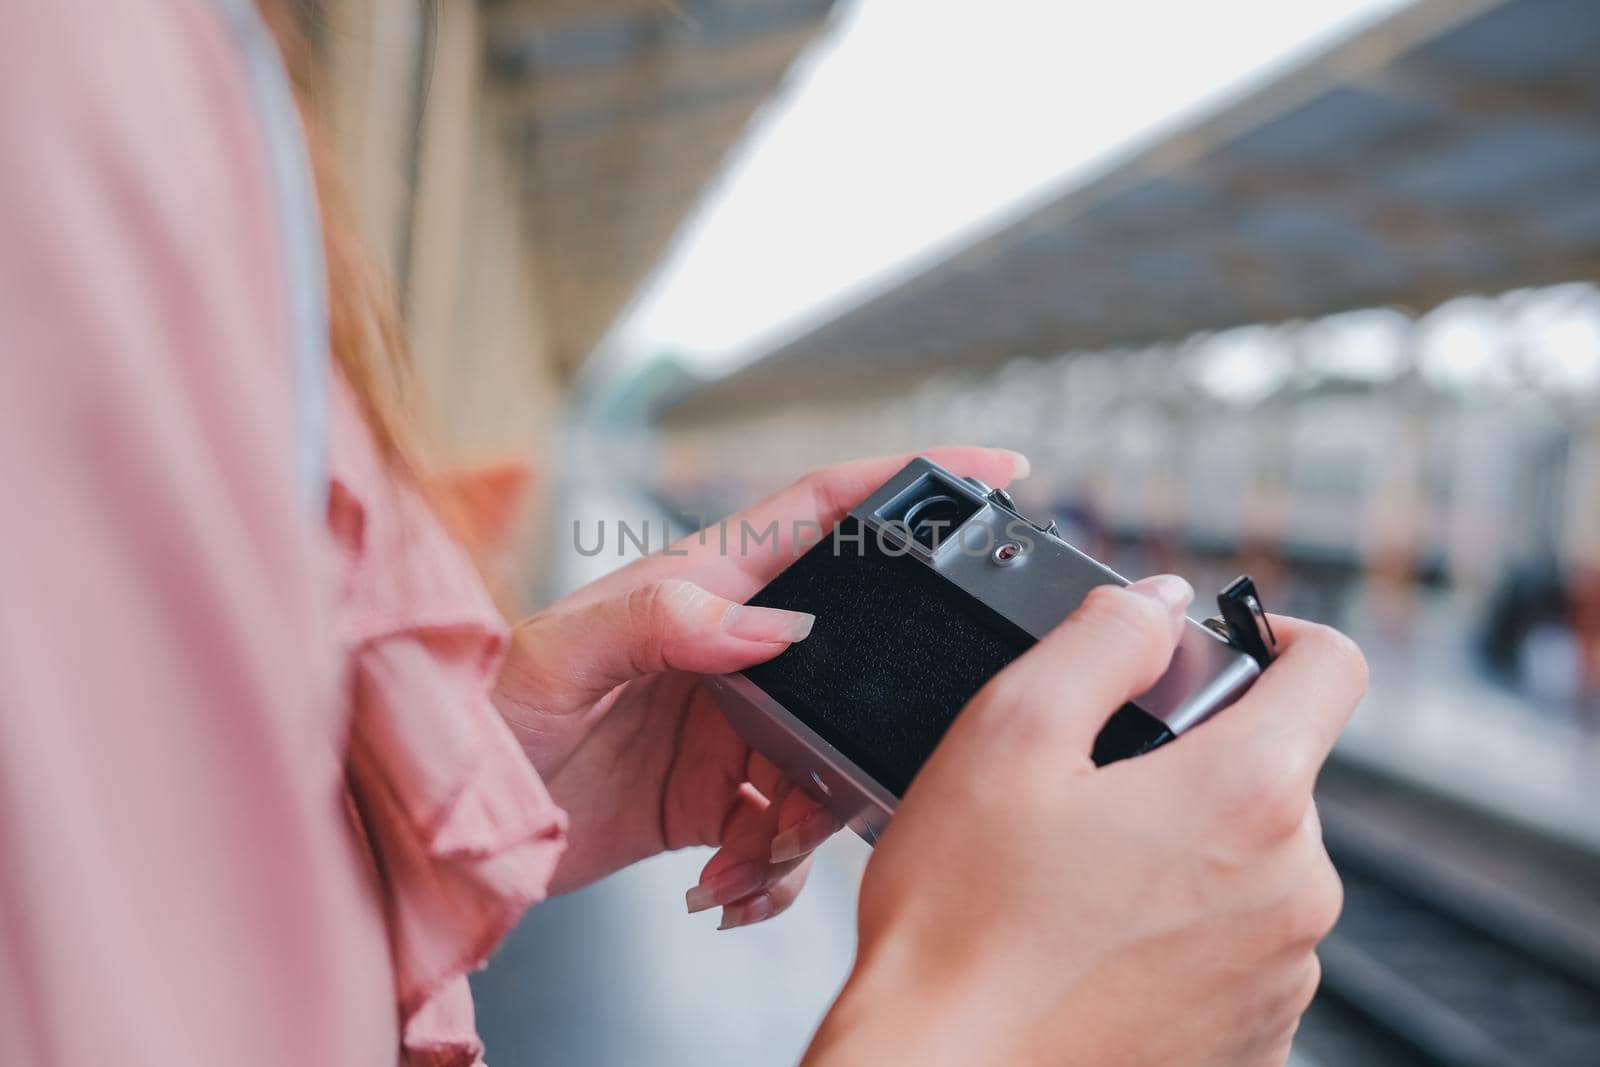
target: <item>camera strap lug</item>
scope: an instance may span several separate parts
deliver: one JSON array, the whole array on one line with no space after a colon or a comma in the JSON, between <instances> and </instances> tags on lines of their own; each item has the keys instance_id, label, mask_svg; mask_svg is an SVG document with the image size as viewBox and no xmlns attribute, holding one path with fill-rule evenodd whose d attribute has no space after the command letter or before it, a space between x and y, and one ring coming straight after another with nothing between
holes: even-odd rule
<instances>
[{"instance_id":1,"label":"camera strap lug","mask_svg":"<svg viewBox=\"0 0 1600 1067\"><path fill-rule=\"evenodd\" d=\"M1219 620L1206 620L1211 629L1222 633L1233 644L1255 660L1264 670L1277 655L1277 641L1252 579L1248 576L1239 576L1220 592L1217 599L1220 615ZM1209 625L1219 621L1220 625Z\"/></svg>"}]
</instances>

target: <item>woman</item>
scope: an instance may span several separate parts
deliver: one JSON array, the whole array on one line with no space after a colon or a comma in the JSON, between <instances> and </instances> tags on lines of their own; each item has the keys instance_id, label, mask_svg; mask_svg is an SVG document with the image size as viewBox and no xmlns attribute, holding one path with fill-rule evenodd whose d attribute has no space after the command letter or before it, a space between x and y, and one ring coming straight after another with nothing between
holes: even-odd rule
<instances>
[{"instance_id":1,"label":"woman","mask_svg":"<svg viewBox=\"0 0 1600 1067\"><path fill-rule=\"evenodd\" d=\"M9 503L0 535L0 1024L7 1061L47 1064L470 1064L480 1057L464 978L529 905L662 850L699 843L720 847L687 901L735 926L777 915L801 888L808 853L836 827L729 731L695 678L760 662L806 636L808 618L742 605L778 564L700 552L647 558L506 631L431 500L385 372L396 334L325 179L320 243L309 171L281 63L251 8L229 0L131 0L113 5L34 4L12 12L0 44L0 457ZM974 698L910 791L869 865L861 895L859 957L806 1062L1278 1064L1318 977L1312 948L1333 922L1341 899L1309 799L1316 772L1365 685L1359 653L1327 629L1280 620L1286 652L1243 701L1175 746L1099 771L1086 756L1100 722L1162 671L1191 591L1170 576L1102 592ZM821 471L753 509L748 518L831 522L904 461L898 456ZM936 460L1000 486L1027 469L1003 450L947 449Z\"/></svg>"}]
</instances>

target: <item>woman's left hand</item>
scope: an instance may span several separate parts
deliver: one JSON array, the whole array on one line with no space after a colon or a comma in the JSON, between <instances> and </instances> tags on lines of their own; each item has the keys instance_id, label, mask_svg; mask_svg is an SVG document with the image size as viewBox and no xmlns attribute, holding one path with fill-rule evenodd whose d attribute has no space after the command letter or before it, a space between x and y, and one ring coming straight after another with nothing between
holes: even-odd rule
<instances>
[{"instance_id":1,"label":"woman's left hand","mask_svg":"<svg viewBox=\"0 0 1600 1067\"><path fill-rule=\"evenodd\" d=\"M852 462L814 473L726 523L727 549L719 536L694 535L599 580L517 625L495 700L553 796L570 816L569 846L551 890L564 893L658 852L694 845L720 846L686 897L691 912L722 906L722 928L746 925L778 914L794 900L806 876L810 852L839 828L836 819L737 737L699 677L738 671L771 658L810 632L811 616L742 604L912 457L902 456ZM923 453L952 471L1003 487L1027 472L1024 458L1000 449L946 448ZM740 553L746 523L754 551ZM776 525L776 542L764 535Z\"/></svg>"}]
</instances>

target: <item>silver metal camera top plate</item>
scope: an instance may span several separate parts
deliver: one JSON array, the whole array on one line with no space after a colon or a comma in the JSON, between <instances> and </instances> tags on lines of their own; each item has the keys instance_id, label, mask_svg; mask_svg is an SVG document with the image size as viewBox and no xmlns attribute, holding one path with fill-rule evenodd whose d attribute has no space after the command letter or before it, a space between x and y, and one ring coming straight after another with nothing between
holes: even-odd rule
<instances>
[{"instance_id":1,"label":"silver metal camera top plate","mask_svg":"<svg viewBox=\"0 0 1600 1067\"><path fill-rule=\"evenodd\" d=\"M885 550L909 554L1035 638L1041 638L1074 611L1093 588L1105 584L1126 585L1128 580L1055 536L1043 532L1015 512L1002 507L965 480L919 456L850 513ZM1153 688L1133 701L1176 733L1181 733L1232 701L1258 677L1261 668L1253 659L1191 619L1167 670ZM963 495L977 510L954 531L947 532L932 552L907 536L903 524L885 523L879 513L929 474L937 478L941 493ZM996 566L992 556L994 548L1007 540L1019 543L1024 551L1006 566Z\"/></svg>"}]
</instances>

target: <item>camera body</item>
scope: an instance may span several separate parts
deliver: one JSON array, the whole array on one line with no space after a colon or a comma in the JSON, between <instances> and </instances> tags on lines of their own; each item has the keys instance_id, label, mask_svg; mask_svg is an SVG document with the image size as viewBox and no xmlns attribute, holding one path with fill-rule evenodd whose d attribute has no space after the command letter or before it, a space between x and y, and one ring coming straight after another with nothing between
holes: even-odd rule
<instances>
[{"instance_id":1,"label":"camera body","mask_svg":"<svg viewBox=\"0 0 1600 1067\"><path fill-rule=\"evenodd\" d=\"M753 604L810 612L817 618L811 635L770 661L737 674L706 679L731 723L743 738L871 843L886 826L899 799L960 709L993 676L1069 615L1094 587L1127 581L1058 537L1053 524L1037 525L1019 514L1009 495L918 458L901 470L751 600ZM1098 765L1141 754L1180 735L1235 700L1252 684L1271 655L1229 623L1189 621L1166 673L1152 688L1116 712L1096 740L1093 758ZM1241 619L1266 621L1247 579L1239 579Z\"/></svg>"}]
</instances>

